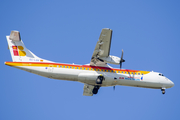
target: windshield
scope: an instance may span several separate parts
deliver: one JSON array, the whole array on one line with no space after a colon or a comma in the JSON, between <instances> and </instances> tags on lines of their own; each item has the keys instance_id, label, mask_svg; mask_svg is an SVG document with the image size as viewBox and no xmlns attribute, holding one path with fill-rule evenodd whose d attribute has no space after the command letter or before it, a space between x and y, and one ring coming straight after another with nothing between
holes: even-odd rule
<instances>
[{"instance_id":1,"label":"windshield","mask_svg":"<svg viewBox=\"0 0 180 120\"><path fill-rule=\"evenodd\" d=\"M159 73L159 76L165 76L163 74Z\"/></svg>"}]
</instances>

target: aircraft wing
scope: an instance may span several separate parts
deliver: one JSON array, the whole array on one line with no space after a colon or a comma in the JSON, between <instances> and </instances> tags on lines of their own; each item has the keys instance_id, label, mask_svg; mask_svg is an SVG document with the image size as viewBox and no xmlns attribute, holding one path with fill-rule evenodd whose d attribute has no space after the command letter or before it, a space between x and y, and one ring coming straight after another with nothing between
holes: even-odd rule
<instances>
[{"instance_id":1,"label":"aircraft wing","mask_svg":"<svg viewBox=\"0 0 180 120\"><path fill-rule=\"evenodd\" d=\"M92 92L94 88L94 86L86 84L84 84L84 88L83 95L86 96L93 96L93 93Z\"/></svg>"},{"instance_id":2,"label":"aircraft wing","mask_svg":"<svg viewBox=\"0 0 180 120\"><path fill-rule=\"evenodd\" d=\"M99 59L99 57L108 57L110 52L111 40L112 34L112 30L108 28L103 28L105 29L102 29L99 39L97 43L91 59L90 65L99 66L106 66L107 63L106 63L102 60Z\"/></svg>"}]
</instances>

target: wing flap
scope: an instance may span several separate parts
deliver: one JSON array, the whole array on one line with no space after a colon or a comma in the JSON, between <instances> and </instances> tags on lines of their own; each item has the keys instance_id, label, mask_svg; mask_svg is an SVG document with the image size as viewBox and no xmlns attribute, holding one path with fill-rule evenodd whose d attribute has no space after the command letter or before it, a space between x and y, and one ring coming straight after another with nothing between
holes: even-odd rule
<instances>
[{"instance_id":1,"label":"wing flap","mask_svg":"<svg viewBox=\"0 0 180 120\"><path fill-rule=\"evenodd\" d=\"M86 96L93 96L93 93L92 92L94 88L94 86L86 84L84 84L84 88L83 95Z\"/></svg>"}]
</instances>

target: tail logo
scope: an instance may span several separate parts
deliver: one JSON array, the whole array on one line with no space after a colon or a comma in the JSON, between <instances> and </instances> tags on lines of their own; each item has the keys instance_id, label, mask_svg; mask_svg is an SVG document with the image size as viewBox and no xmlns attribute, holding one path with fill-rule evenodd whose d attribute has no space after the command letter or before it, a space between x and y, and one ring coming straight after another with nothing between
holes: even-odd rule
<instances>
[{"instance_id":1,"label":"tail logo","mask_svg":"<svg viewBox=\"0 0 180 120\"><path fill-rule=\"evenodd\" d=\"M24 50L23 52L24 48L23 46L12 46L14 56L26 56L26 52Z\"/></svg>"}]
</instances>

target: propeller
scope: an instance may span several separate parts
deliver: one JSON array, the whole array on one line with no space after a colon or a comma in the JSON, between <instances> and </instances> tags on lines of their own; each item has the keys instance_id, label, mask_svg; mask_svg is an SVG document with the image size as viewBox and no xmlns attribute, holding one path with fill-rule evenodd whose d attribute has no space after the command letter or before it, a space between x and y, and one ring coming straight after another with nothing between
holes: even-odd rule
<instances>
[{"instance_id":1,"label":"propeller","mask_svg":"<svg viewBox=\"0 0 180 120\"><path fill-rule=\"evenodd\" d=\"M115 90L115 86L113 86L113 90Z\"/></svg>"},{"instance_id":2,"label":"propeller","mask_svg":"<svg viewBox=\"0 0 180 120\"><path fill-rule=\"evenodd\" d=\"M123 54L124 52L122 48L122 52L120 62L120 70L122 67L122 63L126 61L123 59Z\"/></svg>"}]
</instances>

